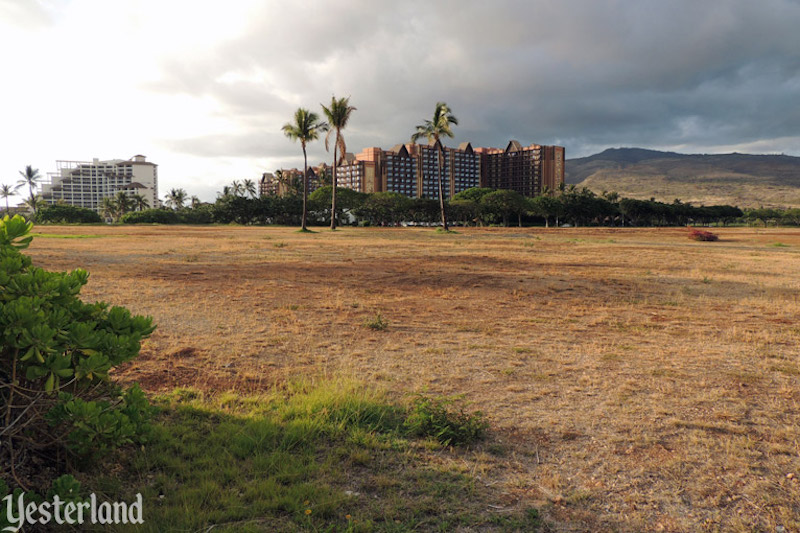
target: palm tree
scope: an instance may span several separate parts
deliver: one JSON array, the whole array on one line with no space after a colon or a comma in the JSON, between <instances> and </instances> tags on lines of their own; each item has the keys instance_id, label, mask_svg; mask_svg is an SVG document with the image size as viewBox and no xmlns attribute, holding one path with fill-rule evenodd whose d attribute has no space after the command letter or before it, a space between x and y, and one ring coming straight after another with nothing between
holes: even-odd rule
<instances>
[{"instance_id":1,"label":"palm tree","mask_svg":"<svg viewBox=\"0 0 800 533\"><path fill-rule=\"evenodd\" d=\"M101 204L101 215L106 219L110 218L114 221L117 210L116 204L112 198L108 197L103 197Z\"/></svg>"},{"instance_id":2,"label":"palm tree","mask_svg":"<svg viewBox=\"0 0 800 533\"><path fill-rule=\"evenodd\" d=\"M29 198L25 203L30 206L34 213L35 214L40 203L33 192L38 187L38 183L41 179L38 169L33 169L31 165L27 165L24 171L18 171L22 177L18 182L18 188L27 185L29 189Z\"/></svg>"},{"instance_id":3,"label":"palm tree","mask_svg":"<svg viewBox=\"0 0 800 533\"><path fill-rule=\"evenodd\" d=\"M44 203L42 197L36 193L35 195L30 197L23 200L23 205L28 206L33 213L37 213L40 208L41 204Z\"/></svg>"},{"instance_id":4,"label":"palm tree","mask_svg":"<svg viewBox=\"0 0 800 533\"><path fill-rule=\"evenodd\" d=\"M238 180L233 180L231 184L231 190L233 195L236 196L243 196L245 191L244 185Z\"/></svg>"},{"instance_id":5,"label":"palm tree","mask_svg":"<svg viewBox=\"0 0 800 533\"><path fill-rule=\"evenodd\" d=\"M183 188L175 189L173 187L167 195L165 203L174 209L178 210L183 208L187 197L187 193Z\"/></svg>"},{"instance_id":6,"label":"palm tree","mask_svg":"<svg viewBox=\"0 0 800 533\"><path fill-rule=\"evenodd\" d=\"M257 196L257 191L255 183L249 179L244 179L242 186L243 191L250 195L253 199Z\"/></svg>"},{"instance_id":7,"label":"palm tree","mask_svg":"<svg viewBox=\"0 0 800 533\"><path fill-rule=\"evenodd\" d=\"M192 209L195 209L200 206L202 202L200 200L198 196L194 195L192 195L190 200L190 204Z\"/></svg>"},{"instance_id":8,"label":"palm tree","mask_svg":"<svg viewBox=\"0 0 800 533\"><path fill-rule=\"evenodd\" d=\"M329 151L329 137L335 132L332 175L332 194L331 217L331 229L336 230L336 199L337 177L337 166L340 158L344 157L346 153L346 144L341 132L346 127L352 112L357 109L349 104L349 97L337 99L332 95L330 107L322 106L323 111L327 119L330 126L325 138L325 143L326 151ZM337 148L339 157L337 159Z\"/></svg>"},{"instance_id":9,"label":"palm tree","mask_svg":"<svg viewBox=\"0 0 800 533\"><path fill-rule=\"evenodd\" d=\"M0 197L5 198L6 210L6 214L8 214L10 210L8 199L10 196L14 196L19 186L12 187L11 185L6 184L2 184L0 187Z\"/></svg>"},{"instance_id":10,"label":"palm tree","mask_svg":"<svg viewBox=\"0 0 800 533\"><path fill-rule=\"evenodd\" d=\"M134 194L131 198L131 202L132 206L135 210L139 211L150 208L148 201L143 195L138 194Z\"/></svg>"},{"instance_id":11,"label":"palm tree","mask_svg":"<svg viewBox=\"0 0 800 533\"><path fill-rule=\"evenodd\" d=\"M119 219L129 211L132 209L132 205L133 203L130 197L123 191L119 191L116 196L114 201L116 208L116 218Z\"/></svg>"},{"instance_id":12,"label":"palm tree","mask_svg":"<svg viewBox=\"0 0 800 533\"><path fill-rule=\"evenodd\" d=\"M328 125L323 122L319 122L319 118L317 114L303 108L298 108L294 116L294 122L287 123L281 128L286 137L294 141L300 140L304 159L303 186L303 198L302 221L301 231L307 231L307 218L308 175L307 155L306 150L307 143L318 139L320 133L328 130Z\"/></svg>"},{"instance_id":13,"label":"palm tree","mask_svg":"<svg viewBox=\"0 0 800 533\"><path fill-rule=\"evenodd\" d=\"M415 142L420 138L425 137L428 141L436 146L438 151L438 187L442 222L444 231L448 231L448 226L444 203L442 175L444 160L444 150L441 141L441 137L454 137L450 124L458 126L458 121L445 102L437 102L432 120L426 120L424 124L416 126L416 132L411 136L411 141Z\"/></svg>"}]
</instances>

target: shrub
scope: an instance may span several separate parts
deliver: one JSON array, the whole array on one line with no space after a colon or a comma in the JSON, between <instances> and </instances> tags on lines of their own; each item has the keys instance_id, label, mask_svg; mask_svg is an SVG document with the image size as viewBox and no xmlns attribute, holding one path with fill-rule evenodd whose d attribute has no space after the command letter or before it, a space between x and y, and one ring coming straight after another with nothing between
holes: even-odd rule
<instances>
[{"instance_id":1,"label":"shrub","mask_svg":"<svg viewBox=\"0 0 800 533\"><path fill-rule=\"evenodd\" d=\"M213 223L213 206L209 205L201 205L194 208L186 208L178 211L179 223L184 224L209 224Z\"/></svg>"},{"instance_id":2,"label":"shrub","mask_svg":"<svg viewBox=\"0 0 800 533\"><path fill-rule=\"evenodd\" d=\"M42 223L102 223L102 219L96 211L90 209L67 205L63 205L55 204L43 208L36 214L36 221Z\"/></svg>"},{"instance_id":3,"label":"shrub","mask_svg":"<svg viewBox=\"0 0 800 533\"><path fill-rule=\"evenodd\" d=\"M701 230L694 228L689 228L689 238L693 240L700 241L717 241L719 236L709 231Z\"/></svg>"},{"instance_id":4,"label":"shrub","mask_svg":"<svg viewBox=\"0 0 800 533\"><path fill-rule=\"evenodd\" d=\"M120 220L123 224L179 224L180 220L177 212L165 209L146 209L146 210L131 212L122 216Z\"/></svg>"},{"instance_id":5,"label":"shrub","mask_svg":"<svg viewBox=\"0 0 800 533\"><path fill-rule=\"evenodd\" d=\"M387 329L389 324L382 316L380 313L377 313L373 319L368 319L364 321L364 326L370 329L378 331L382 331Z\"/></svg>"},{"instance_id":6,"label":"shrub","mask_svg":"<svg viewBox=\"0 0 800 533\"><path fill-rule=\"evenodd\" d=\"M0 477L7 478L8 473L24 488L18 473L34 455L47 458L65 457L76 460L137 440L145 430L149 413L147 401L138 386L124 391L109 382L109 372L113 367L137 357L142 340L154 331L151 317L135 316L123 307L110 307L103 303L83 303L78 296L89 275L81 269L69 273L51 272L32 266L31 259L20 252L30 244L32 224L18 215L0 220L0 416L1 420ZM40 487L47 480L35 479Z\"/></svg>"},{"instance_id":7,"label":"shrub","mask_svg":"<svg viewBox=\"0 0 800 533\"><path fill-rule=\"evenodd\" d=\"M406 427L412 435L433 437L446 446L451 445L469 444L481 438L489 426L481 412L467 413L461 405L456 410L451 409L455 402L453 398L431 398L420 395L414 401L405 422Z\"/></svg>"}]
</instances>

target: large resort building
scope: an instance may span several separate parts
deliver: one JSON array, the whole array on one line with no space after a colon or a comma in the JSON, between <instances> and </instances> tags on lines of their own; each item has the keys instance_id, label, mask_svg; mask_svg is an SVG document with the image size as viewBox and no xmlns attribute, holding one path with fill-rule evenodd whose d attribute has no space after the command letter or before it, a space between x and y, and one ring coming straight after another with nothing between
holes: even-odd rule
<instances>
[{"instance_id":1,"label":"large resort building","mask_svg":"<svg viewBox=\"0 0 800 533\"><path fill-rule=\"evenodd\" d=\"M564 180L564 170L565 152L563 147L532 144L524 147L517 141L511 140L505 149L491 148L473 148L469 142L461 143L457 148L443 147L444 159L442 167L443 197L447 199L460 192L473 187L484 187L513 190L527 196L537 196L547 189L556 189ZM376 147L367 148L356 155L349 153L345 154L337 168L337 186L367 193L378 192L396 192L412 198L438 198L439 149L435 144L397 144L387 151ZM266 173L262 179L262 192L271 191L282 194L277 178ZM319 185L315 181L309 189ZM309 175L316 176L310 168ZM295 171L301 176L303 171Z\"/></svg>"},{"instance_id":2,"label":"large resort building","mask_svg":"<svg viewBox=\"0 0 800 533\"><path fill-rule=\"evenodd\" d=\"M296 169L282 169L274 173L268 172L263 173L259 183L259 193L262 195L277 195L282 196L292 192L298 193L302 191L302 178L303 170ZM330 172L326 163L322 163L315 167L308 167L308 194L312 193L324 184L324 175ZM345 187L340 182L339 187Z\"/></svg>"},{"instance_id":3,"label":"large resort building","mask_svg":"<svg viewBox=\"0 0 800 533\"><path fill-rule=\"evenodd\" d=\"M128 160L115 159L102 161L95 159L91 162L71 161L57 161L57 172L48 173L46 180L42 184L42 198L47 204L65 203L71 205L101 211L103 198L114 198L120 191L129 196L142 195L151 207L159 207L157 165L147 161L144 155L137 155Z\"/></svg>"}]
</instances>

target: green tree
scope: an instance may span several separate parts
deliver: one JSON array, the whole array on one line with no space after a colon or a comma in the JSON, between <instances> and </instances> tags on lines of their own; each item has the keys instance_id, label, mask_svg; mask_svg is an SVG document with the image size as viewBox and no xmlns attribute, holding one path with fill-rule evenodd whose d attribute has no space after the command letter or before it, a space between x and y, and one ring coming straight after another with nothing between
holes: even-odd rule
<instances>
[{"instance_id":1,"label":"green tree","mask_svg":"<svg viewBox=\"0 0 800 533\"><path fill-rule=\"evenodd\" d=\"M652 217L654 212L652 204L647 201L627 198L623 198L619 203L619 209L622 216L630 221L632 225L637 226L644 220L648 220Z\"/></svg>"},{"instance_id":2,"label":"green tree","mask_svg":"<svg viewBox=\"0 0 800 533\"><path fill-rule=\"evenodd\" d=\"M184 189L180 188L177 189L173 188L167 195L165 203L169 206L176 210L179 210L183 208L187 198L187 193Z\"/></svg>"},{"instance_id":3,"label":"green tree","mask_svg":"<svg viewBox=\"0 0 800 533\"><path fill-rule=\"evenodd\" d=\"M322 106L323 111L328 121L329 129L325 138L325 146L327 151L329 151L329 138L333 132L335 134L333 156L332 178L331 183L332 187L331 202L331 229L335 231L337 223L336 209L337 185L337 168L339 160L346 154L346 143L341 131L348 125L351 114L357 109L349 104L349 97L336 99L333 95L331 99L330 107Z\"/></svg>"},{"instance_id":4,"label":"green tree","mask_svg":"<svg viewBox=\"0 0 800 533\"><path fill-rule=\"evenodd\" d=\"M143 195L139 194L134 194L131 198L131 207L138 211L142 211L151 208L147 200Z\"/></svg>"},{"instance_id":5,"label":"green tree","mask_svg":"<svg viewBox=\"0 0 800 533\"><path fill-rule=\"evenodd\" d=\"M337 203L340 214L349 213L360 206L365 202L368 195L354 190L340 187L337 192ZM308 196L309 206L310 210L317 210L325 215L328 207L332 205L332 188L329 184L317 189Z\"/></svg>"},{"instance_id":6,"label":"green tree","mask_svg":"<svg viewBox=\"0 0 800 533\"><path fill-rule=\"evenodd\" d=\"M315 113L303 108L298 108L294 116L294 122L286 123L282 128L284 135L293 141L300 141L304 157L303 184L301 230L306 232L307 228L307 208L308 186L308 168L306 147L308 143L318 139L321 132L327 131L328 127L326 123L319 121L319 116Z\"/></svg>"},{"instance_id":7,"label":"green tree","mask_svg":"<svg viewBox=\"0 0 800 533\"><path fill-rule=\"evenodd\" d=\"M561 214L563 207L560 198L543 194L543 195L528 199L528 212L533 215L544 218L546 227L549 227L549 222L551 218L557 219Z\"/></svg>"},{"instance_id":8,"label":"green tree","mask_svg":"<svg viewBox=\"0 0 800 533\"><path fill-rule=\"evenodd\" d=\"M2 184L0 187L0 197L5 198L6 210L6 214L8 214L10 210L8 199L10 196L14 196L16 193L16 191L19 187L19 185L13 187L7 184Z\"/></svg>"},{"instance_id":9,"label":"green tree","mask_svg":"<svg viewBox=\"0 0 800 533\"><path fill-rule=\"evenodd\" d=\"M40 203L34 191L38 188L38 183L41 179L38 169L33 169L31 165L27 165L24 171L18 171L22 177L18 182L18 187L28 186L29 192L29 197L25 203L33 210L34 214L37 212L39 204Z\"/></svg>"},{"instance_id":10,"label":"green tree","mask_svg":"<svg viewBox=\"0 0 800 533\"><path fill-rule=\"evenodd\" d=\"M444 200L443 181L444 148L441 142L442 137L452 138L454 136L450 125L458 125L458 120L452 113L446 103L442 102L437 102L432 120L425 120L424 124L416 126L416 131L411 137L411 141L414 142L423 137L435 145L438 151L438 186L441 216L444 231L449 230L448 226Z\"/></svg>"},{"instance_id":11,"label":"green tree","mask_svg":"<svg viewBox=\"0 0 800 533\"><path fill-rule=\"evenodd\" d=\"M403 220L407 220L408 214L408 210L412 203L411 199L399 193L393 192L379 192L377 193L369 194L364 202L355 212L357 216L368 220L371 224L378 225L396 225Z\"/></svg>"},{"instance_id":12,"label":"green tree","mask_svg":"<svg viewBox=\"0 0 800 533\"><path fill-rule=\"evenodd\" d=\"M497 190L483 196L480 201L480 204L486 212L494 216L498 216L502 219L505 226L509 226L509 219L510 215L517 214L519 221L519 226L521 226L521 214L527 210L527 205L523 196L515 191L509 190Z\"/></svg>"},{"instance_id":13,"label":"green tree","mask_svg":"<svg viewBox=\"0 0 800 533\"><path fill-rule=\"evenodd\" d=\"M100 209L101 215L106 219L110 219L114 220L116 213L116 205L113 199L109 197L104 197L101 202Z\"/></svg>"},{"instance_id":14,"label":"green tree","mask_svg":"<svg viewBox=\"0 0 800 533\"><path fill-rule=\"evenodd\" d=\"M455 194L451 203L455 212L463 217L468 217L481 225L486 222L486 213L480 202L483 197L495 191L495 189L484 187L473 187Z\"/></svg>"},{"instance_id":15,"label":"green tree","mask_svg":"<svg viewBox=\"0 0 800 533\"><path fill-rule=\"evenodd\" d=\"M257 188L253 180L248 179L244 179L242 185L243 191L247 193L251 198L255 198L257 195Z\"/></svg>"},{"instance_id":16,"label":"green tree","mask_svg":"<svg viewBox=\"0 0 800 533\"><path fill-rule=\"evenodd\" d=\"M133 202L131 198L123 191L119 191L116 195L114 201L116 208L116 214L115 218L117 221L124 215L129 211L133 210Z\"/></svg>"}]
</instances>

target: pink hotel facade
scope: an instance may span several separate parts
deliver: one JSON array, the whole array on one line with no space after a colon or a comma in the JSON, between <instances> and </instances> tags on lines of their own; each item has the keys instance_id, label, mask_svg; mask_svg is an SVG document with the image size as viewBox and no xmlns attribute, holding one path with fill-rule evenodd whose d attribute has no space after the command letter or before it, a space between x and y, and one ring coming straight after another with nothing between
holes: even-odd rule
<instances>
[{"instance_id":1,"label":"pink hotel facade","mask_svg":"<svg viewBox=\"0 0 800 533\"><path fill-rule=\"evenodd\" d=\"M454 148L444 147L443 184L445 198L449 198L461 191L474 187L485 187L514 190L526 196L537 196L546 188L554 189L564 182L565 151L563 147L532 144L526 147L512 140L505 149L491 148L474 148L467 141ZM411 197L438 198L438 155L435 145L411 144L397 144L387 151L376 147L367 148L356 155L347 152L337 170L337 181L339 186L363 192L395 192Z\"/></svg>"}]
</instances>

